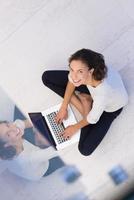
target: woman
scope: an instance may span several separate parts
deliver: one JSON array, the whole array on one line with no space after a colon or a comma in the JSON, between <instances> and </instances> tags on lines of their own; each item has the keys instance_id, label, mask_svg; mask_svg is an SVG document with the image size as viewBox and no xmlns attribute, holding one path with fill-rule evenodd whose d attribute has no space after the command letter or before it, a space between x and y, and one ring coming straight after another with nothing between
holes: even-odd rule
<instances>
[{"instance_id":1,"label":"woman","mask_svg":"<svg viewBox=\"0 0 134 200\"><path fill-rule=\"evenodd\" d=\"M62 162L61 162L55 166L52 167L52 161L50 161L50 159L58 156L56 151L50 146L44 149L42 149L34 145L23 138L25 128L31 128L32 124L27 120L22 120L18 119L14 121L16 122L5 122L7 121L0 122L0 159L6 162L6 165L9 171L19 176L28 180L32 180L34 181L39 180L44 176L46 176L53 172L60 167L64 166Z\"/></svg>"},{"instance_id":2,"label":"woman","mask_svg":"<svg viewBox=\"0 0 134 200\"><path fill-rule=\"evenodd\" d=\"M49 88L58 94L62 97L64 97L62 105L57 115L57 122L61 123L63 119L66 119L67 115L67 107L69 103L73 104L83 116L83 119L74 125L68 126L65 130L63 134L64 138L69 138L79 129L81 129L81 134L78 148L81 153L86 156L91 154L96 148L100 143L106 134L110 126L113 121L121 112L123 108L128 102L128 97L127 93L120 76L118 72L111 68L106 67L103 55L100 54L89 49L81 49L73 54L69 59L69 65L70 71L47 71L43 73L42 79L44 84Z\"/></svg>"}]
</instances>

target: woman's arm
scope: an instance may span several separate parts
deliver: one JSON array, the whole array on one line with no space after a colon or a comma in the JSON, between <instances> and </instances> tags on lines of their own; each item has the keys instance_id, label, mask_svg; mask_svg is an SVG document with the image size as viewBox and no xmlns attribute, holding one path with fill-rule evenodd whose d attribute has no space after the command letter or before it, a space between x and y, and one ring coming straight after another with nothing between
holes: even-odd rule
<instances>
[{"instance_id":1,"label":"woman's arm","mask_svg":"<svg viewBox=\"0 0 134 200\"><path fill-rule=\"evenodd\" d=\"M67 109L67 107L70 101L72 95L75 89L75 86L69 81L68 81L65 93L64 98L62 105L63 108Z\"/></svg>"},{"instance_id":2,"label":"woman's arm","mask_svg":"<svg viewBox=\"0 0 134 200\"><path fill-rule=\"evenodd\" d=\"M57 114L56 119L57 123L60 123L64 120L62 119L67 119L68 115L67 108L70 101L72 95L75 89L75 87L72 83L68 81L65 93L63 102L62 103L61 107L58 113Z\"/></svg>"},{"instance_id":3,"label":"woman's arm","mask_svg":"<svg viewBox=\"0 0 134 200\"><path fill-rule=\"evenodd\" d=\"M90 124L89 123L86 119L85 119L83 119L74 125L76 128L78 130Z\"/></svg>"},{"instance_id":4,"label":"woman's arm","mask_svg":"<svg viewBox=\"0 0 134 200\"><path fill-rule=\"evenodd\" d=\"M65 139L67 138L67 139L72 137L78 130L88 125L90 123L85 119L82 120L77 123L73 125L68 126L64 131L62 134Z\"/></svg>"}]
</instances>

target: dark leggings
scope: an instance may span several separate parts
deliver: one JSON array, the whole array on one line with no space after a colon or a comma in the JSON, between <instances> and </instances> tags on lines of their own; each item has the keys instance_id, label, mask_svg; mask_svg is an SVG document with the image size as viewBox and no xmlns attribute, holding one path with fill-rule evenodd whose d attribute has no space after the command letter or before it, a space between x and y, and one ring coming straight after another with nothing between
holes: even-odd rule
<instances>
[{"instance_id":1,"label":"dark leggings","mask_svg":"<svg viewBox=\"0 0 134 200\"><path fill-rule=\"evenodd\" d=\"M106 134L111 124L116 117L121 113L122 109L122 108L114 112L103 112L99 120L96 124L90 124L81 129L80 141L79 142L78 148L81 153L82 154L86 156L90 155L96 148L100 143ZM61 71L56 70L58 71L45 71L42 76L42 80L45 86L46 86L56 93L62 97L64 97L64 95L66 88L68 80L68 71ZM76 90L81 92L83 93L90 94L89 90L88 89L85 85L80 85L82 86L76 87Z\"/></svg>"}]
</instances>

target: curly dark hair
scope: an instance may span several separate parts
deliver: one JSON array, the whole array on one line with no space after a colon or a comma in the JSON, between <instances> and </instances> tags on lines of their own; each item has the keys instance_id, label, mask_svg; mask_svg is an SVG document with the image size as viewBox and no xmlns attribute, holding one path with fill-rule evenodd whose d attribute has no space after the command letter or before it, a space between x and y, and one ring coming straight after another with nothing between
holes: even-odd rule
<instances>
[{"instance_id":1,"label":"curly dark hair","mask_svg":"<svg viewBox=\"0 0 134 200\"><path fill-rule=\"evenodd\" d=\"M70 56L69 61L69 66L70 64L73 60L79 60L86 64L89 69L89 70L94 69L93 74L94 79L99 81L104 79L107 75L107 68L105 64L104 56L101 54L96 52L89 49L83 49L79 50Z\"/></svg>"},{"instance_id":2,"label":"curly dark hair","mask_svg":"<svg viewBox=\"0 0 134 200\"><path fill-rule=\"evenodd\" d=\"M5 147L6 142L4 142L1 138L0 140L0 158L4 160L14 159L12 158L16 155L16 151L15 147L10 145L11 146Z\"/></svg>"}]
</instances>

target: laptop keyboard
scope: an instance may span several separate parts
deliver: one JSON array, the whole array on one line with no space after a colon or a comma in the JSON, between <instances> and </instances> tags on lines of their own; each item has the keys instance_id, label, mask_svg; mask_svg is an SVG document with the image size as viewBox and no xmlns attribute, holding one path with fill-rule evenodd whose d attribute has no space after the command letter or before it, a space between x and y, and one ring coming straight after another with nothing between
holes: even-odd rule
<instances>
[{"instance_id":1,"label":"laptop keyboard","mask_svg":"<svg viewBox=\"0 0 134 200\"><path fill-rule=\"evenodd\" d=\"M64 124L63 126L63 123L59 124L58 125L55 119L58 112L58 111L55 112L53 112L47 115L47 118L55 135L57 140L58 144L62 143L68 140L69 139L62 138L64 137L60 134L65 130Z\"/></svg>"}]
</instances>

